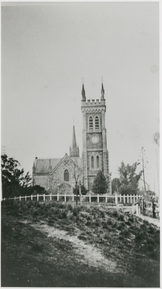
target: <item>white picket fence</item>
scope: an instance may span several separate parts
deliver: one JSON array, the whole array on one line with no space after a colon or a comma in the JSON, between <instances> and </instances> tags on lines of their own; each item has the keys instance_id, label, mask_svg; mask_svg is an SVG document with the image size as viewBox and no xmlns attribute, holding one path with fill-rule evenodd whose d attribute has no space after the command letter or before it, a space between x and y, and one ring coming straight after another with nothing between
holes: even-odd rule
<instances>
[{"instance_id":1,"label":"white picket fence","mask_svg":"<svg viewBox=\"0 0 162 289\"><path fill-rule=\"evenodd\" d=\"M102 202L109 203L113 203L116 205L120 204L118 203L129 204L134 204L138 202L141 197L141 195L111 195L105 194L101 195L97 194L92 194L90 193L86 195L82 195L82 201L85 202L92 203L90 202L95 202L99 203ZM25 201L28 200L46 201L47 200L57 200L57 201L61 200L65 202L69 201L69 197L73 203L74 202L74 198L76 198L76 195L72 194L62 194L56 193L58 194L45 194L39 195L41 194L26 196L20 196L12 198L8 198L7 200L20 200L20 201L24 199ZM6 200L5 198L2 200Z\"/></svg>"},{"instance_id":2,"label":"white picket fence","mask_svg":"<svg viewBox=\"0 0 162 289\"><path fill-rule=\"evenodd\" d=\"M89 193L89 194L81 196L81 200L79 195L79 198L81 202L90 204L93 203L93 204L98 203L105 203L110 207L114 207L124 212L129 213L127 212L138 215L140 214L140 207L137 202L138 202L141 197L140 195L111 195L105 194L101 195L97 194L93 194ZM70 201L74 202L76 198L76 195L72 194L62 194L56 193L58 194L46 194L38 195L40 194L27 196L22 196L11 198L5 199L5 198L2 200L17 200L22 201L22 200L26 201L29 200L34 201L32 200L39 201L50 201L54 200L57 201L63 201L65 202Z\"/></svg>"}]
</instances>

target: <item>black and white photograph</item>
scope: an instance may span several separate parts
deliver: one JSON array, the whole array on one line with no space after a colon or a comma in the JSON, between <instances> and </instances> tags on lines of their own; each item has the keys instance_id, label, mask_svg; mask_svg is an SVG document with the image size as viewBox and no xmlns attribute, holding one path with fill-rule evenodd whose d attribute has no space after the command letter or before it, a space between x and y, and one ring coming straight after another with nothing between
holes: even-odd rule
<instances>
[{"instance_id":1,"label":"black and white photograph","mask_svg":"<svg viewBox=\"0 0 162 289\"><path fill-rule=\"evenodd\" d=\"M160 287L160 79L159 75L160 67L160 1L148 1L64 2L59 1L47 2L9 2L3 1L1 5L1 287L109 287L155 288Z\"/></svg>"}]
</instances>

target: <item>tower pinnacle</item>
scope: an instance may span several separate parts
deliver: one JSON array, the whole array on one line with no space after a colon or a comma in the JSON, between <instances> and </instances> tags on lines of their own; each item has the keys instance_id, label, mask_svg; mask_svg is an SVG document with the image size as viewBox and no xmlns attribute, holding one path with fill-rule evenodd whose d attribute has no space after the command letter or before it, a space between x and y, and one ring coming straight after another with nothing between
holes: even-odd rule
<instances>
[{"instance_id":1,"label":"tower pinnacle","mask_svg":"<svg viewBox=\"0 0 162 289\"><path fill-rule=\"evenodd\" d=\"M102 81L101 92L101 99L104 99L105 90L104 89L103 83Z\"/></svg>"},{"instance_id":2,"label":"tower pinnacle","mask_svg":"<svg viewBox=\"0 0 162 289\"><path fill-rule=\"evenodd\" d=\"M82 96L82 100L86 100L85 91L84 87L84 83L82 83L82 91L81 92Z\"/></svg>"}]
</instances>

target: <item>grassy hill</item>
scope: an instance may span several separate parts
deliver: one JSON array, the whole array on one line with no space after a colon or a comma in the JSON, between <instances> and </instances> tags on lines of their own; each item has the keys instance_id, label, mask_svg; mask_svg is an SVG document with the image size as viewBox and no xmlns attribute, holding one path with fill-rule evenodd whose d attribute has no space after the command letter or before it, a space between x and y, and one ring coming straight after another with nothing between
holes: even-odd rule
<instances>
[{"instance_id":1,"label":"grassy hill","mask_svg":"<svg viewBox=\"0 0 162 289\"><path fill-rule=\"evenodd\" d=\"M132 215L127 216L115 209L108 209L104 205L96 206L78 206L54 202L49 202L41 203L34 201L18 202L6 201L2 203L2 249L1 268L2 286L9 287L100 287L160 287L160 232L158 228ZM49 234L49 232L66 232L68 233L65 238L55 234ZM98 257L97 264L94 256L100 256L100 252L103 258ZM88 251L93 253L86 256ZM78 247L82 245L82 250ZM87 261L91 258L91 262ZM108 269L107 264L110 264Z\"/></svg>"}]
</instances>

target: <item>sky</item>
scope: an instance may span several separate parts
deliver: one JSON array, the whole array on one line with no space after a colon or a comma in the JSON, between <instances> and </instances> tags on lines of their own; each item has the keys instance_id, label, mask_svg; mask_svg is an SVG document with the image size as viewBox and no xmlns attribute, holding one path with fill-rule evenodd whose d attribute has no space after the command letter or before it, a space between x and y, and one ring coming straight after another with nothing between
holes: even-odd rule
<instances>
[{"instance_id":1,"label":"sky","mask_svg":"<svg viewBox=\"0 0 162 289\"><path fill-rule=\"evenodd\" d=\"M153 139L153 134L159 131L159 2L82 2L16 3L1 2L1 15L1 142L1 146L5 146L5 151L8 156L17 159L25 170L32 173L32 166L34 158L62 158L65 153L69 154L69 147L72 142L72 135L73 125L75 125L77 143L80 149L80 157L82 153L82 132L83 124L81 108L81 88L83 80L87 99L98 99L101 95L101 84L102 78L105 91L107 140L109 155L109 169L112 174L112 178L118 177L118 168L123 160L125 164L132 164L137 161L141 161L141 148L144 147L145 151L144 159L145 163L146 182L150 184L152 190L158 191L158 179L159 153L158 148ZM137 167L142 170L141 164Z\"/></svg>"}]
</instances>

